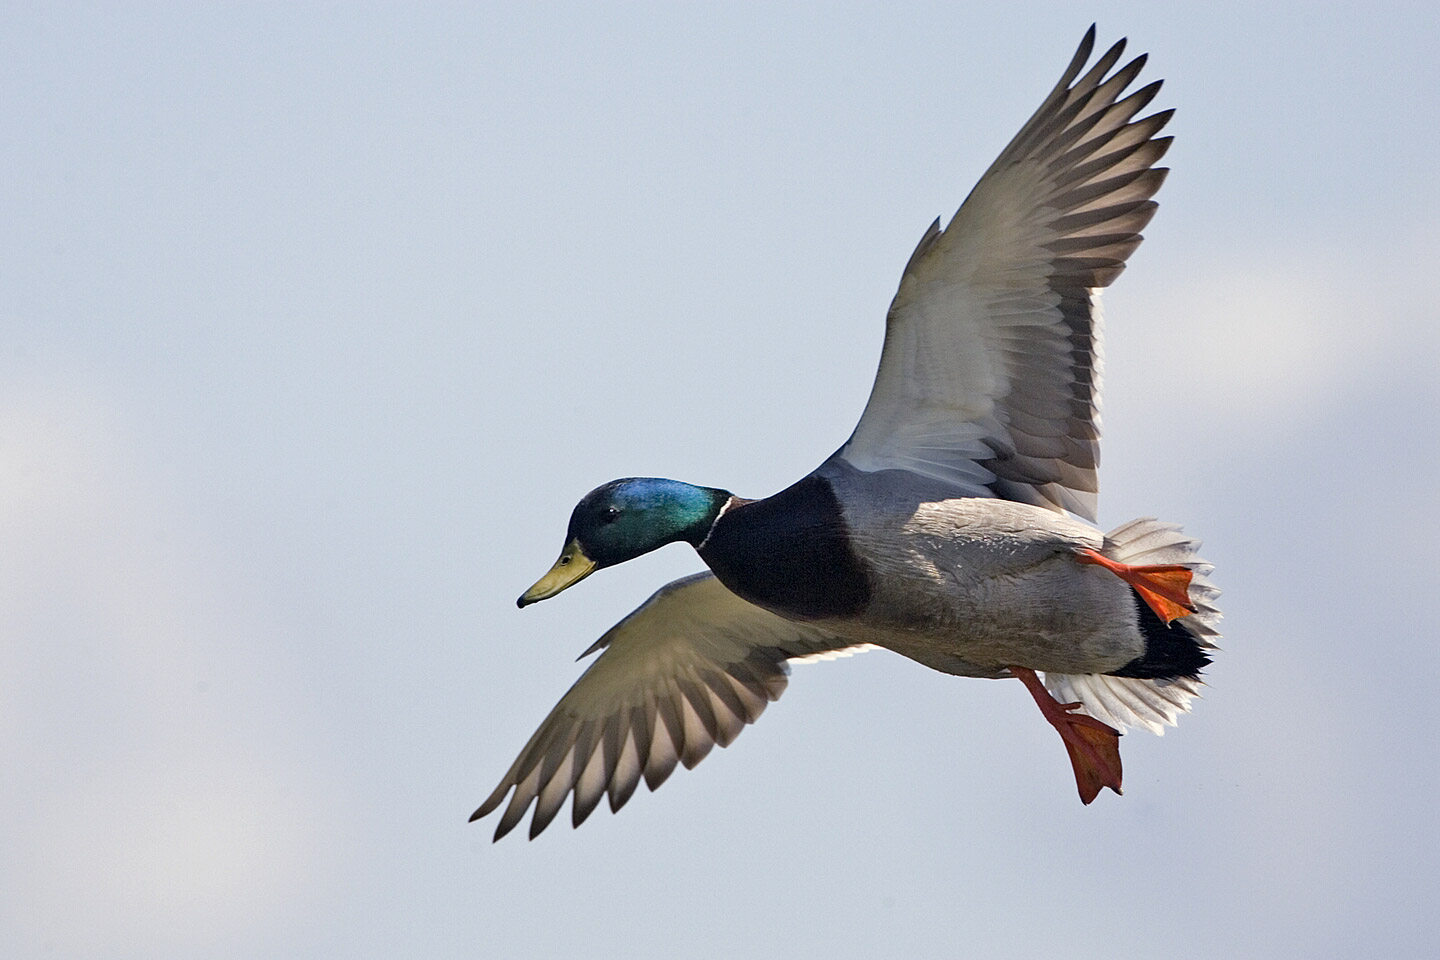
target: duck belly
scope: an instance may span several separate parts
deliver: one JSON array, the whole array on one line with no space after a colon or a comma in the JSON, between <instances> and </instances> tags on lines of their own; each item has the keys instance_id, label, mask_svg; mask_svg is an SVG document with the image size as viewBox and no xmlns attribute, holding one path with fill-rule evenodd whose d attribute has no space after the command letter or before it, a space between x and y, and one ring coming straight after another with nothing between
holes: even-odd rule
<instances>
[{"instance_id":1,"label":"duck belly","mask_svg":"<svg viewBox=\"0 0 1440 960\"><path fill-rule=\"evenodd\" d=\"M1108 571L1076 561L1077 548L1101 549L1103 537L1099 530L1042 508L989 498L957 498L917 504L907 515L849 518L852 545L866 568L873 589L866 608L843 623L828 624L832 629L885 647L946 672L970 676L1000 676L1009 665L1069 674L1107 673L1145 654L1145 642L1131 588Z\"/></svg>"}]
</instances>

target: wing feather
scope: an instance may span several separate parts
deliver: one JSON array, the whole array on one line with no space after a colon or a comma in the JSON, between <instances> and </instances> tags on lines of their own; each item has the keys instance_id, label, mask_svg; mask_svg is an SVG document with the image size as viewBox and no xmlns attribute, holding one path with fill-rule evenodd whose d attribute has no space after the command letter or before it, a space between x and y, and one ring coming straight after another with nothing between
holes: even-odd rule
<instances>
[{"instance_id":1,"label":"wing feather","mask_svg":"<svg viewBox=\"0 0 1440 960\"><path fill-rule=\"evenodd\" d=\"M862 470L905 469L951 483L960 495L1005 497L1094 519L1102 369L1099 291L1119 277L1157 207L1152 199L1167 171L1156 166L1172 141L1157 135L1173 114L1169 109L1135 120L1161 89L1159 80L1124 95L1146 64L1142 55L1117 68L1126 44L1120 40L1085 70L1095 43L1092 26L1055 88L991 166L944 231L933 223L909 260L887 319L885 346L869 403L853 435L837 455Z\"/></svg>"},{"instance_id":2,"label":"wing feather","mask_svg":"<svg viewBox=\"0 0 1440 960\"><path fill-rule=\"evenodd\" d=\"M733 595L708 572L671 583L604 635L588 652L603 651L540 725L493 792L471 818L486 817L510 797L496 830L496 840L512 830L534 804L529 834L533 839L551 823L569 795L573 797L571 823L580 825L608 794L611 809L618 811L633 794L642 777L651 790L658 788L681 763L692 769L717 745L728 746L785 688L789 660L854 649L856 645L813 627L786 621Z\"/></svg>"},{"instance_id":3,"label":"wing feather","mask_svg":"<svg viewBox=\"0 0 1440 960\"><path fill-rule=\"evenodd\" d=\"M637 744L636 731L632 720L632 727L626 734L614 772L608 782L607 787L608 800L612 812L618 812L633 794L639 783L643 766L640 759L641 751ZM508 789L510 784L503 784Z\"/></svg>"}]
</instances>

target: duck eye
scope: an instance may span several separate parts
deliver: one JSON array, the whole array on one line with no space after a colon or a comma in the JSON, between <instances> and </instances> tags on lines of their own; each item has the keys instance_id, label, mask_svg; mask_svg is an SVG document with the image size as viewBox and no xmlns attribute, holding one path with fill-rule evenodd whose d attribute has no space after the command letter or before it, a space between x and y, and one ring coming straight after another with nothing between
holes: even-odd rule
<instances>
[{"instance_id":1,"label":"duck eye","mask_svg":"<svg viewBox=\"0 0 1440 960\"><path fill-rule=\"evenodd\" d=\"M606 508L602 518L602 522L607 523L612 523L617 520L620 512L617 507L611 506Z\"/></svg>"}]
</instances>

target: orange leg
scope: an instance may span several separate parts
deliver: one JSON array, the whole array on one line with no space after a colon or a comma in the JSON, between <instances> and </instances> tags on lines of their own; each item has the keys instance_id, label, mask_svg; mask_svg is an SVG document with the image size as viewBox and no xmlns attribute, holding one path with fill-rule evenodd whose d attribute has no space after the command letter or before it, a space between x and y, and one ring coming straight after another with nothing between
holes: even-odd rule
<instances>
[{"instance_id":1,"label":"orange leg","mask_svg":"<svg viewBox=\"0 0 1440 960\"><path fill-rule=\"evenodd\" d=\"M1083 548L1076 551L1078 562L1102 566L1130 585L1165 623L1197 612L1189 598L1188 590L1193 575L1190 569L1180 564L1131 565L1114 561L1089 548Z\"/></svg>"},{"instance_id":2,"label":"orange leg","mask_svg":"<svg viewBox=\"0 0 1440 960\"><path fill-rule=\"evenodd\" d=\"M1118 745L1120 733L1107 724L1088 716L1071 712L1081 707L1079 703L1061 704L1052 697L1034 671L1028 668L1010 666L1009 671L1025 685L1045 717L1061 736L1071 761L1082 803L1089 805L1105 786L1117 793L1121 794L1122 766Z\"/></svg>"}]
</instances>

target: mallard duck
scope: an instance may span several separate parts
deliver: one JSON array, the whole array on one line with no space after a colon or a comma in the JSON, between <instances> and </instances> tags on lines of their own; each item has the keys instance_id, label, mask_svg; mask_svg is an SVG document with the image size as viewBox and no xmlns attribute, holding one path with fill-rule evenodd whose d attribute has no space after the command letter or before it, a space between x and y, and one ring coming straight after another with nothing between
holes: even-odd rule
<instances>
[{"instance_id":1,"label":"mallard duck","mask_svg":"<svg viewBox=\"0 0 1440 960\"><path fill-rule=\"evenodd\" d=\"M513 790L494 837L505 836L536 802L529 833L538 836L572 793L574 826L584 821L607 793L612 811L624 806L642 777L654 791L680 763L693 768L717 743L725 747L785 689L789 663L881 647L957 677L1018 678L1063 740L1084 804L1106 787L1121 793L1120 727L1162 730L1190 707L1218 636L1210 569L1177 526L1141 518L1103 535L1095 526L1101 362L1099 292L1119 276L1155 211L1171 109L1133 119L1157 95L1160 80L1124 95L1143 67L1144 55L1117 69L1126 41L1120 40L1086 70L1096 35L1092 25L1054 90L985 173L946 228L932 222L909 258L888 315L883 350L869 402L851 437L815 471L772 497L752 501L720 489L655 477L608 482L579 500L556 564L518 599L521 607L556 596L596 571L681 540L692 545L710 570L666 585L584 652L601 654L545 719L472 821L493 812Z\"/></svg>"}]
</instances>

